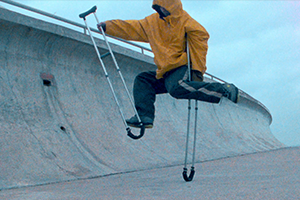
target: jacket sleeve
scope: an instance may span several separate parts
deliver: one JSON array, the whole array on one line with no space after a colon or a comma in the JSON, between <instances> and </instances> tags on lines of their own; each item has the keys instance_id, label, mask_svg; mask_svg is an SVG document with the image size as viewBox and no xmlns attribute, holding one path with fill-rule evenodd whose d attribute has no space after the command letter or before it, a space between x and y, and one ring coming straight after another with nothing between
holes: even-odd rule
<instances>
[{"instance_id":1,"label":"jacket sleeve","mask_svg":"<svg viewBox=\"0 0 300 200\"><path fill-rule=\"evenodd\" d=\"M148 38L144 28L146 22L145 18L141 20L114 20L106 21L106 34L121 38L126 40L130 40L144 42L148 42Z\"/></svg>"},{"instance_id":2,"label":"jacket sleeve","mask_svg":"<svg viewBox=\"0 0 300 200\"><path fill-rule=\"evenodd\" d=\"M189 44L190 54L192 65L192 69L200 71L204 74L206 70L206 57L208 49L208 43L209 35L208 33L203 26L201 26L198 22L193 19L192 19L186 28L187 38Z\"/></svg>"}]
</instances>

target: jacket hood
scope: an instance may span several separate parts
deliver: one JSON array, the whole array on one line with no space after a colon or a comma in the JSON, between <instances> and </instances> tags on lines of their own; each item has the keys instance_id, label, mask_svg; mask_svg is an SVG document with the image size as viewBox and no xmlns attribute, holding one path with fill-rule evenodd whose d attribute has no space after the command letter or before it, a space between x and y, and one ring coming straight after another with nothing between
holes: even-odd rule
<instances>
[{"instance_id":1,"label":"jacket hood","mask_svg":"<svg viewBox=\"0 0 300 200\"><path fill-rule=\"evenodd\" d=\"M153 6L159 6L164 8L172 15L169 17L176 17L180 16L183 11L181 0L153 0Z\"/></svg>"}]
</instances>

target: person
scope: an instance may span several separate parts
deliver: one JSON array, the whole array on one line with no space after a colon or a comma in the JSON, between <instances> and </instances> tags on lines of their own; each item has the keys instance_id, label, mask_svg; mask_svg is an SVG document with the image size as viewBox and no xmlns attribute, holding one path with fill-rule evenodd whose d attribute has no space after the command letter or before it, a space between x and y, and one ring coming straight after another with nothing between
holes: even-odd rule
<instances>
[{"instance_id":1,"label":"person","mask_svg":"<svg viewBox=\"0 0 300 200\"><path fill-rule=\"evenodd\" d=\"M137 75L134 81L133 91L134 103L143 125L147 128L152 128L155 115L155 107L154 105L157 94L168 93L173 97L177 99L193 99L213 103L218 103L223 96L237 104L239 92L237 87L232 84L223 84L215 82L203 82L203 75L206 70L206 57L208 49L208 43L209 35L205 28L188 14L183 8L180 0L153 0L152 8L157 12L140 20L110 20L97 24L99 31L102 27L106 34L129 40L144 42L149 43L154 55L154 61L157 66L156 71L151 71L143 72ZM142 127L136 115L126 121L129 126L134 127ZM188 72L187 47L187 42L189 46L191 70ZM191 82L188 78L190 74L192 78Z\"/></svg>"}]
</instances>

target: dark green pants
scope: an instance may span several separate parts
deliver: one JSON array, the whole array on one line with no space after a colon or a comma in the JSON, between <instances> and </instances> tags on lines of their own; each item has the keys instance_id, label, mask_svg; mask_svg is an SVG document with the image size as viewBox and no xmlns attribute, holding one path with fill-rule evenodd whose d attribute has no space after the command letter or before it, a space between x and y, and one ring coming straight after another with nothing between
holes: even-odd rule
<instances>
[{"instance_id":1,"label":"dark green pants","mask_svg":"<svg viewBox=\"0 0 300 200\"><path fill-rule=\"evenodd\" d=\"M176 69L166 73L162 79L156 79L156 71L143 72L138 75L135 79L133 91L134 99L136 108L138 112L141 117L149 117L154 120L155 110L154 104L156 99L156 94L169 93L173 97L177 99L194 99L207 102L214 103L218 103L222 97L224 93L223 84L214 82L214 83L199 81L188 81L188 70L187 66L183 66Z\"/></svg>"}]
</instances>

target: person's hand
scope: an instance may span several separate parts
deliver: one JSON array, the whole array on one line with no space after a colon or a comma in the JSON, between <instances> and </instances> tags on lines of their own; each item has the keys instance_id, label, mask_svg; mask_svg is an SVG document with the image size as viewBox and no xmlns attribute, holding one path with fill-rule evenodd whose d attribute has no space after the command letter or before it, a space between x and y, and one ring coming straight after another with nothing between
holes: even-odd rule
<instances>
[{"instance_id":1,"label":"person's hand","mask_svg":"<svg viewBox=\"0 0 300 200\"><path fill-rule=\"evenodd\" d=\"M101 26L103 30L105 33L106 31L106 23L104 22L102 22L98 24L97 23L97 27L101 33Z\"/></svg>"}]
</instances>

